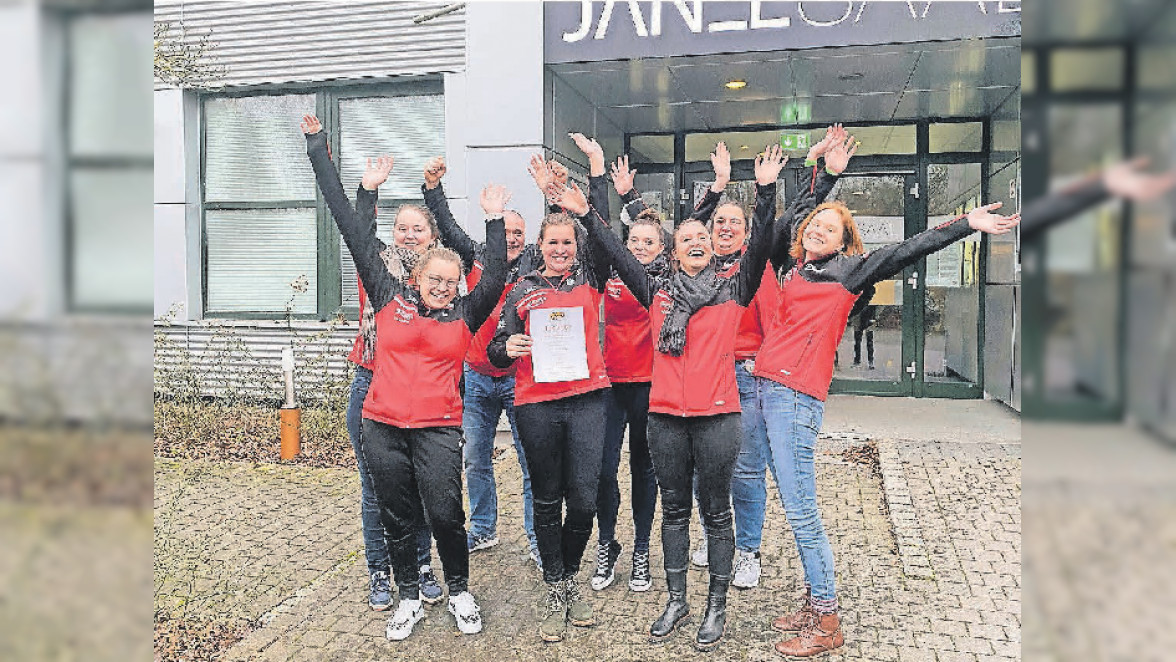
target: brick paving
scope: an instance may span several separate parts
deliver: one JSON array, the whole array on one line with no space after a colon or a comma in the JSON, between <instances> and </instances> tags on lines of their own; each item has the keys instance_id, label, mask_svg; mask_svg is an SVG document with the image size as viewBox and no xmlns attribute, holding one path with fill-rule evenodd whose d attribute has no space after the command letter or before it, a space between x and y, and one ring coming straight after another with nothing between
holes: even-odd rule
<instances>
[{"instance_id":1,"label":"brick paving","mask_svg":"<svg viewBox=\"0 0 1176 662\"><path fill-rule=\"evenodd\" d=\"M661 645L648 644L645 632L666 599L656 523L652 555L654 589L641 595L626 588L632 531L626 524L629 509L623 501L618 534L626 548L618 565L618 582L601 593L589 592L600 622L592 629L571 628L564 642L543 645L535 634L544 591L540 576L528 559L521 523L521 479L510 447L496 459L500 496L499 546L471 556L471 588L482 606L485 630L473 638L460 636L443 602L431 608L408 641L393 643L384 638L385 615L366 607L366 581L357 511L358 480L347 470L156 461L156 603L174 605L185 599L203 614L245 616L263 623L228 652L224 660L470 659L475 660L656 660L666 659L777 660L771 645L781 637L769 627L770 619L792 605L799 592L801 569L788 526L771 482L760 588L731 592L726 636L718 649L710 654L697 653L690 644L705 602L706 571L693 568L688 581L693 614L682 630ZM867 464L844 461L841 451L863 442L857 436L821 440L818 450L818 496L837 560L838 582L847 646L828 659L976 661L1020 659L1020 444L878 441L891 453L883 480ZM923 571L907 575L912 560L900 554L895 513L887 498L907 500L922 542ZM886 479L904 482L909 495L886 495L883 485ZM581 575L585 582L591 572L591 546ZM161 512L168 525L160 532Z\"/></svg>"}]
</instances>

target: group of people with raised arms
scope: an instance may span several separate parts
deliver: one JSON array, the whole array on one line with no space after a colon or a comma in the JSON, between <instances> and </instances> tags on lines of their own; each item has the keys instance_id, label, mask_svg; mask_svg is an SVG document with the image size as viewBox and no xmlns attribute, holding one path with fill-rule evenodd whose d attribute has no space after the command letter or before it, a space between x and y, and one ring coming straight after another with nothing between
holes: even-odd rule
<instances>
[{"instance_id":1,"label":"group of people with raised arms","mask_svg":"<svg viewBox=\"0 0 1176 662\"><path fill-rule=\"evenodd\" d=\"M772 626L795 635L775 645L781 655L804 658L842 646L831 549L817 507L813 452L838 345L852 310L868 302L873 284L974 231L1005 234L1020 220L991 213L1000 204L983 206L901 243L864 253L852 215L842 203L824 201L856 150L856 141L837 124L810 150L811 182L776 219L776 181L787 159L778 145L756 157L754 209L720 202L730 174L730 156L721 142L711 156L717 180L692 214L667 233L657 212L641 205L624 156L613 167L613 182L630 216L626 242L611 231L604 151L594 139L571 134L589 161L588 193L568 181L566 168L536 155L528 169L550 204L535 245L526 245L523 218L506 208L510 193L492 184L481 192L487 240L475 243L452 218L441 185L445 162L436 158L424 168L426 210L408 207L409 219L426 221L416 238L386 247L375 233L376 190L392 170L391 156L370 161L353 206L342 188L318 120L308 115L302 127L319 187L355 261L364 296L359 354L372 374L357 427L350 425L365 492L374 494L400 601L387 626L388 639L404 639L423 616L424 533L435 539L449 593L449 609L463 634L482 630L481 612L468 586L470 552L497 542L492 519L476 535L466 530L462 496L463 433L471 509L492 508L481 461L471 457L474 435L484 447L488 413L508 412L525 478L528 537L548 593L538 632L544 641L561 641L568 626L592 626L595 612L578 578L595 519L600 527L592 589L609 587L622 548L615 535L620 498L617 474L625 426L629 430L634 536L630 590L650 589L649 540L658 493L662 501L662 552L669 600L648 631L654 641L669 637L690 613L686 589L692 502L697 498L705 532L709 590L694 645L708 651L721 641L737 548L741 563L754 559L755 579L766 495L764 468L773 470L804 570L806 592L797 610L774 620ZM490 408L469 415L473 383L497 393ZM368 550L373 592L380 568ZM369 510L364 508L365 547L369 542ZM603 310L604 344L597 341Z\"/></svg>"}]
</instances>

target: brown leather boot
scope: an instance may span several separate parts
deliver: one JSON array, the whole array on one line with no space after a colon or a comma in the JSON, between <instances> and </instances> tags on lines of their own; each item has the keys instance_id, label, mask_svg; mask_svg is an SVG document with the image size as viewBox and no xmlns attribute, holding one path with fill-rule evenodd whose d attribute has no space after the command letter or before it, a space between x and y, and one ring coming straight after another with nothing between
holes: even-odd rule
<instances>
[{"instance_id":1,"label":"brown leather boot","mask_svg":"<svg viewBox=\"0 0 1176 662\"><path fill-rule=\"evenodd\" d=\"M840 629L840 623L839 616L835 613L818 615L813 625L805 629L795 638L779 642L774 647L777 653L786 657L808 658L841 647L844 643L844 637Z\"/></svg>"},{"instance_id":2,"label":"brown leather boot","mask_svg":"<svg viewBox=\"0 0 1176 662\"><path fill-rule=\"evenodd\" d=\"M783 632L800 632L816 623L816 614L807 599L806 599L800 608L795 612L778 617L772 620L771 625L774 629Z\"/></svg>"}]
</instances>

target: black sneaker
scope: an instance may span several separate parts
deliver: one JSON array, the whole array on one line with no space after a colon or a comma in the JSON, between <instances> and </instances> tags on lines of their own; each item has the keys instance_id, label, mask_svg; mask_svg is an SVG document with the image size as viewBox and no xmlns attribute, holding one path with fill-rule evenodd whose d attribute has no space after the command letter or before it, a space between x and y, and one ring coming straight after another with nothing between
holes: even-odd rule
<instances>
[{"instance_id":1,"label":"black sneaker","mask_svg":"<svg viewBox=\"0 0 1176 662\"><path fill-rule=\"evenodd\" d=\"M595 572L590 581L592 589L598 591L605 589L615 581L615 565L623 546L614 540L607 543L598 543L597 566Z\"/></svg>"},{"instance_id":2,"label":"black sneaker","mask_svg":"<svg viewBox=\"0 0 1176 662\"><path fill-rule=\"evenodd\" d=\"M632 557L632 565L631 578L629 582L629 587L631 591L640 592L648 591L651 587L651 582L649 556L648 551L634 551Z\"/></svg>"}]
</instances>

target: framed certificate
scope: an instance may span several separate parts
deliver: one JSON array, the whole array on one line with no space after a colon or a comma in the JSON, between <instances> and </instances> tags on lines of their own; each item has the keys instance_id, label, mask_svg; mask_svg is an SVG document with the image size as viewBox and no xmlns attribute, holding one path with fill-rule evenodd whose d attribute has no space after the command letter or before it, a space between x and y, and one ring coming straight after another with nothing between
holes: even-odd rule
<instances>
[{"instance_id":1,"label":"framed certificate","mask_svg":"<svg viewBox=\"0 0 1176 662\"><path fill-rule=\"evenodd\" d=\"M587 379L589 374L582 307L555 307L529 310L529 334L532 339L531 358L535 383L565 382Z\"/></svg>"}]
</instances>

